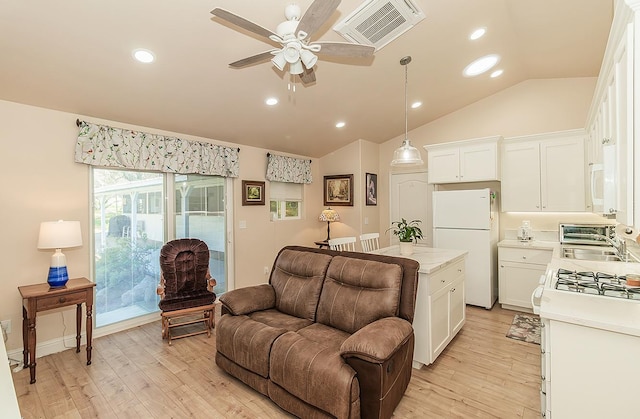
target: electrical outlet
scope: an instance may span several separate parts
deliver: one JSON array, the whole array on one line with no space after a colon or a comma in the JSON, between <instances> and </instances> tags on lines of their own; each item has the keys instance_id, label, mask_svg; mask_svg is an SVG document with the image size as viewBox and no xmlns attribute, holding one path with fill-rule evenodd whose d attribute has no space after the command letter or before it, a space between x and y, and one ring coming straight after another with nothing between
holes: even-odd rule
<instances>
[{"instance_id":1,"label":"electrical outlet","mask_svg":"<svg viewBox=\"0 0 640 419\"><path fill-rule=\"evenodd\" d=\"M268 266L265 266L264 269L264 274L267 275L270 273L270 270Z\"/></svg>"},{"instance_id":2,"label":"electrical outlet","mask_svg":"<svg viewBox=\"0 0 640 419\"><path fill-rule=\"evenodd\" d=\"M10 334L11 332L11 320L4 320L0 321L0 327L4 330L6 334Z\"/></svg>"}]
</instances>

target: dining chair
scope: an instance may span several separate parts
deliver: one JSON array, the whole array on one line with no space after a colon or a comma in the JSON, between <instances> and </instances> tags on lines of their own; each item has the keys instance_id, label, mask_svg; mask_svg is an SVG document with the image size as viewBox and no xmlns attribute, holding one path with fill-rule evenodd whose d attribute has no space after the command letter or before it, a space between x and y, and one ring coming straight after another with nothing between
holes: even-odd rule
<instances>
[{"instance_id":1,"label":"dining chair","mask_svg":"<svg viewBox=\"0 0 640 419\"><path fill-rule=\"evenodd\" d=\"M349 237L344 237L332 239L329 240L328 243L331 250L346 251L355 251L355 247L356 237L353 236Z\"/></svg>"},{"instance_id":2,"label":"dining chair","mask_svg":"<svg viewBox=\"0 0 640 419\"><path fill-rule=\"evenodd\" d=\"M366 253L379 249L379 233L369 233L363 234L359 237L362 249L362 251Z\"/></svg>"}]
</instances>

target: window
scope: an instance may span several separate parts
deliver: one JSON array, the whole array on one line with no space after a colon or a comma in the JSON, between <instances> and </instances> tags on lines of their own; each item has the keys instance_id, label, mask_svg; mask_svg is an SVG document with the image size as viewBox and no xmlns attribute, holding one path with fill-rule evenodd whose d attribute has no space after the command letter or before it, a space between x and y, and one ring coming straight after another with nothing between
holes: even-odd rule
<instances>
[{"instance_id":1,"label":"window","mask_svg":"<svg viewBox=\"0 0 640 419\"><path fill-rule=\"evenodd\" d=\"M303 199L303 184L279 182L270 182L270 210L273 220L280 220L301 219Z\"/></svg>"}]
</instances>

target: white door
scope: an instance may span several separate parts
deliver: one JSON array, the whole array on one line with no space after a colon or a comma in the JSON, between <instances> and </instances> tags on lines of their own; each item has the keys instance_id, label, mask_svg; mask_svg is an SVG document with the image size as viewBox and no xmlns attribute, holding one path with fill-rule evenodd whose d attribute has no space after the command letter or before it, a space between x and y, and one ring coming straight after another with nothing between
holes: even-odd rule
<instances>
[{"instance_id":1,"label":"white door","mask_svg":"<svg viewBox=\"0 0 640 419\"><path fill-rule=\"evenodd\" d=\"M423 221L420 225L425 239L419 243L432 246L431 230L432 232L431 197L433 190L433 185L428 184L428 179L427 172L415 172L413 173L403 173L391 174L390 179L390 220L395 221L404 218L409 221L417 219ZM398 243L397 237L391 234L391 245Z\"/></svg>"}]
</instances>

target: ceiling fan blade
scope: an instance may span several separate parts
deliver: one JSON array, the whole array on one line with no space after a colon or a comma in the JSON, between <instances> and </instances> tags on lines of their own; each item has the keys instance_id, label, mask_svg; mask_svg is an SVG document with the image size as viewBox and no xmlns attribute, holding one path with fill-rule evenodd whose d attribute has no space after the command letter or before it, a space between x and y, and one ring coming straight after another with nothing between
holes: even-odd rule
<instances>
[{"instance_id":1,"label":"ceiling fan blade","mask_svg":"<svg viewBox=\"0 0 640 419\"><path fill-rule=\"evenodd\" d=\"M361 57L371 57L375 51L375 47L367 45L342 42L314 42L310 45L320 45L321 48L318 54L323 54L340 56Z\"/></svg>"},{"instance_id":2,"label":"ceiling fan blade","mask_svg":"<svg viewBox=\"0 0 640 419\"><path fill-rule=\"evenodd\" d=\"M313 68L309 69L305 68L303 72L300 76L302 83L306 85L312 83L316 81L316 77Z\"/></svg>"},{"instance_id":3,"label":"ceiling fan blade","mask_svg":"<svg viewBox=\"0 0 640 419\"><path fill-rule=\"evenodd\" d=\"M341 1L342 0L315 0L309 7L299 22L297 29L298 32L302 31L310 36L317 31L334 12L337 8Z\"/></svg>"},{"instance_id":4,"label":"ceiling fan blade","mask_svg":"<svg viewBox=\"0 0 640 419\"><path fill-rule=\"evenodd\" d=\"M245 58L229 64L230 67L235 68L242 68L248 66L266 61L273 57L272 51L266 51L259 54Z\"/></svg>"},{"instance_id":5,"label":"ceiling fan blade","mask_svg":"<svg viewBox=\"0 0 640 419\"><path fill-rule=\"evenodd\" d=\"M210 13L224 20L237 26L253 33L269 39L269 37L273 35L278 36L274 32L248 20L224 9L218 8L214 8Z\"/></svg>"}]
</instances>

